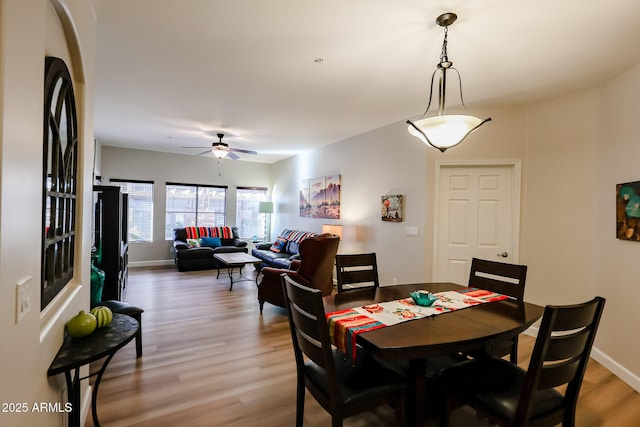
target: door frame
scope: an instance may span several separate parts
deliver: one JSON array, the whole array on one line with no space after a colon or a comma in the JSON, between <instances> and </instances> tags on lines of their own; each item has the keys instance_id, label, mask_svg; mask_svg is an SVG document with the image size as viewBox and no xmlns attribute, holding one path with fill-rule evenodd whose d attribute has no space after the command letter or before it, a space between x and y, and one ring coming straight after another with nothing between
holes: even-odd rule
<instances>
[{"instance_id":1,"label":"door frame","mask_svg":"<svg viewBox=\"0 0 640 427\"><path fill-rule=\"evenodd\" d=\"M480 167L510 167L512 171L512 212L511 241L511 263L519 263L520 220L521 188L521 159L500 159L498 160L436 160L434 167L435 178L434 183L434 197L433 212L434 216L433 229L433 247L432 260L433 272L432 276L435 281L439 276L438 254L439 248L439 221L440 191L440 183L441 169L462 167L467 168Z\"/></svg>"}]
</instances>

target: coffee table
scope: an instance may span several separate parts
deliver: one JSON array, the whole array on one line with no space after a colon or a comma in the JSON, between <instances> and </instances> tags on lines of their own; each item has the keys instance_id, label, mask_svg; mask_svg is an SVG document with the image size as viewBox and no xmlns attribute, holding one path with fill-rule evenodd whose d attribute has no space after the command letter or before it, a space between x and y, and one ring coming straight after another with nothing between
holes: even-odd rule
<instances>
[{"instance_id":1,"label":"coffee table","mask_svg":"<svg viewBox=\"0 0 640 427\"><path fill-rule=\"evenodd\" d=\"M227 268L227 270L230 280L230 291L232 290L234 282L245 281L252 281L255 279L242 276L242 270L246 264L258 264L262 262L261 260L246 253L242 252L234 252L232 253L218 253L214 254L214 258L219 262L217 276L216 278L219 278L220 272L220 264ZM233 273L233 268L238 268L240 276L234 280Z\"/></svg>"}]
</instances>

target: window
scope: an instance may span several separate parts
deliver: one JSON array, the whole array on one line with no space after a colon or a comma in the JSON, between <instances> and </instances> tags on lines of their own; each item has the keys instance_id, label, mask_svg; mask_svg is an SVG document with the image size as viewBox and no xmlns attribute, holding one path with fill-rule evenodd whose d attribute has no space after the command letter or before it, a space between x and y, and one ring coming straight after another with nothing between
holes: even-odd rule
<instances>
[{"instance_id":1,"label":"window","mask_svg":"<svg viewBox=\"0 0 640 427\"><path fill-rule=\"evenodd\" d=\"M135 181L115 179L109 181L114 185L121 187L123 193L128 193L128 207L127 218L128 230L127 237L129 242L149 242L153 241L153 181Z\"/></svg>"},{"instance_id":2,"label":"window","mask_svg":"<svg viewBox=\"0 0 640 427\"><path fill-rule=\"evenodd\" d=\"M236 227L238 225L240 237L244 238L256 236L264 236L265 230L265 214L260 214L258 211L259 202L267 200L267 188L254 188L238 187L236 198L237 202L236 211Z\"/></svg>"},{"instance_id":3,"label":"window","mask_svg":"<svg viewBox=\"0 0 640 427\"><path fill-rule=\"evenodd\" d=\"M166 183L166 206L165 239L172 240L174 228L189 226L225 226L226 186L214 186Z\"/></svg>"},{"instance_id":4,"label":"window","mask_svg":"<svg viewBox=\"0 0 640 427\"><path fill-rule=\"evenodd\" d=\"M43 166L43 205L41 292L40 304L42 311L73 277L74 269L75 235L77 181L78 136L75 100L71 78L65 63L60 58L47 57L45 61L43 150L44 157Z\"/></svg>"}]
</instances>

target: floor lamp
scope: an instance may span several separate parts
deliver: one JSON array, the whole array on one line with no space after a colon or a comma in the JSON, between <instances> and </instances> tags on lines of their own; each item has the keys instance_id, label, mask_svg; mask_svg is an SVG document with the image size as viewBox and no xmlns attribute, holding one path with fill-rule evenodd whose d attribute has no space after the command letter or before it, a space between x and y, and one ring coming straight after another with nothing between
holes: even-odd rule
<instances>
[{"instance_id":1,"label":"floor lamp","mask_svg":"<svg viewBox=\"0 0 640 427\"><path fill-rule=\"evenodd\" d=\"M270 216L273 212L273 202L259 202L259 207L258 212L260 213L264 213L265 215L265 241L270 241ZM269 226L267 226L267 215L269 215Z\"/></svg>"}]
</instances>

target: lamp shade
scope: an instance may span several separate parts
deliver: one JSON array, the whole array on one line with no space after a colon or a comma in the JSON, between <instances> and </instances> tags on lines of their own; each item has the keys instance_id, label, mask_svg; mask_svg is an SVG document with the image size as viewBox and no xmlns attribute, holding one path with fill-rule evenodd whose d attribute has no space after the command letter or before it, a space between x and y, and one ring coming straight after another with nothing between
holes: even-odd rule
<instances>
[{"instance_id":1,"label":"lamp shade","mask_svg":"<svg viewBox=\"0 0 640 427\"><path fill-rule=\"evenodd\" d=\"M270 214L274 212L273 202L259 202L258 212L261 213L268 213Z\"/></svg>"},{"instance_id":2,"label":"lamp shade","mask_svg":"<svg viewBox=\"0 0 640 427\"><path fill-rule=\"evenodd\" d=\"M427 144L442 151L457 145L463 141L468 135L487 121L492 120L489 118L484 120L470 115L440 115L415 121L416 122L408 121L409 125L408 129L409 133L417 137Z\"/></svg>"},{"instance_id":3,"label":"lamp shade","mask_svg":"<svg viewBox=\"0 0 640 427\"><path fill-rule=\"evenodd\" d=\"M327 234L327 233L339 236L340 240L342 240L342 225L334 224L323 224L322 227L322 232L323 234Z\"/></svg>"},{"instance_id":4,"label":"lamp shade","mask_svg":"<svg viewBox=\"0 0 640 427\"><path fill-rule=\"evenodd\" d=\"M212 150L212 152L215 157L219 159L225 158L227 155L227 151L221 150L215 150L216 149Z\"/></svg>"}]
</instances>

